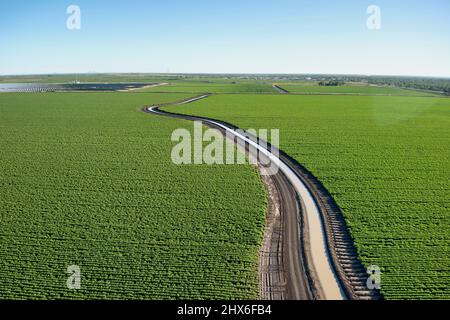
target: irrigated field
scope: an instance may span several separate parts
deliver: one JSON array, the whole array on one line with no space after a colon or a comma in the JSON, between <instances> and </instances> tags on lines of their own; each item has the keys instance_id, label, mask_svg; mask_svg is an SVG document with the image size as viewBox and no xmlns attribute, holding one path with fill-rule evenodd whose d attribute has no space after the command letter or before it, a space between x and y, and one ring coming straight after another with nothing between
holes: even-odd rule
<instances>
[{"instance_id":1,"label":"irrigated field","mask_svg":"<svg viewBox=\"0 0 450 320\"><path fill-rule=\"evenodd\" d=\"M325 86L313 85L281 84L280 86L291 93L312 94L340 94L363 95L382 95L405 96L433 96L434 94L422 91L418 91L405 89L394 87L387 87L360 85Z\"/></svg>"},{"instance_id":2,"label":"irrigated field","mask_svg":"<svg viewBox=\"0 0 450 320\"><path fill-rule=\"evenodd\" d=\"M229 96L215 96L189 105L166 108L166 110L211 117L224 120L243 128L280 128L281 148L313 172L324 184L332 194L343 211L355 241L360 257L365 265L378 265L382 270L382 292L387 299L450 299L449 279L450 269L450 200L450 98L344 96L234 95Z\"/></svg>"},{"instance_id":3,"label":"irrigated field","mask_svg":"<svg viewBox=\"0 0 450 320\"><path fill-rule=\"evenodd\" d=\"M0 94L0 299L45 299L66 298L149 299L200 298L241 299L258 298L257 272L258 252L264 226L266 205L265 192L255 168L248 165L189 165L179 166L172 164L170 156L173 143L169 140L175 128L191 128L193 123L145 114L138 110L142 105L178 100L185 96L174 94L96 93L12 94ZM81 291L67 290L67 269L71 264L81 267Z\"/></svg>"}]
</instances>

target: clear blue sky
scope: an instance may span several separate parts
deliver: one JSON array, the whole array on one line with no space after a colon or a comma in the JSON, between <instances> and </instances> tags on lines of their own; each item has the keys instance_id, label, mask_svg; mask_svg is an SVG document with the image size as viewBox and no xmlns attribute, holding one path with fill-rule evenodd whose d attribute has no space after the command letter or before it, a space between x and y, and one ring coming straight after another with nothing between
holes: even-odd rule
<instances>
[{"instance_id":1,"label":"clear blue sky","mask_svg":"<svg viewBox=\"0 0 450 320\"><path fill-rule=\"evenodd\" d=\"M221 0L115 0L39 0L0 0L0 74L112 72L237 73L339 73L450 76L450 0ZM81 8L81 30L69 31L66 27L66 8L73 3ZM382 30L368 30L366 9L371 3L381 7Z\"/></svg>"}]
</instances>

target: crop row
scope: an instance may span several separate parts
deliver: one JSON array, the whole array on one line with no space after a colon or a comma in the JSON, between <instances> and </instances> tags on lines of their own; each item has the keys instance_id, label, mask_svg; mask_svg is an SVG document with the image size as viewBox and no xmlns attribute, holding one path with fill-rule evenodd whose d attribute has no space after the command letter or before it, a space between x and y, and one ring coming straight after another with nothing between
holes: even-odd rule
<instances>
[{"instance_id":1,"label":"crop row","mask_svg":"<svg viewBox=\"0 0 450 320\"><path fill-rule=\"evenodd\" d=\"M153 103L179 100L184 97L176 94L134 93L60 93L56 94L0 94L1 130L0 144L0 298L27 299L63 298L124 299L198 299L227 298L255 299L258 294L257 271L258 255L265 219L265 192L255 168L249 165L231 166L178 166L171 162L171 133L178 128L192 128L191 123L147 115L139 111L139 107ZM79 265L81 272L81 289L77 291L67 289L67 268L71 265Z\"/></svg>"}]
</instances>

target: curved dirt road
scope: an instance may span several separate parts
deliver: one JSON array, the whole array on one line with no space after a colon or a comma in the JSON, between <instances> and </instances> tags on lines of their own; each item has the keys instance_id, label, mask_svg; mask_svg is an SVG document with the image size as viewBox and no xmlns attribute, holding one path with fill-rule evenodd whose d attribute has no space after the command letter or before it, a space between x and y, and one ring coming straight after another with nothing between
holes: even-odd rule
<instances>
[{"instance_id":1,"label":"curved dirt road","mask_svg":"<svg viewBox=\"0 0 450 320\"><path fill-rule=\"evenodd\" d=\"M144 112L194 121L202 121L205 125L219 130L223 133L231 134L253 148L276 164L279 170L276 174L269 177L276 190L277 197L270 200L274 206L278 206L278 217L268 218L268 227L273 229L266 235L269 239L265 238L261 257L260 272L262 276L262 284L261 297L269 299L324 299L335 300L364 298L369 299L374 298L374 294L364 289L361 285L367 275L359 269L356 278L353 266L359 263L351 261L352 268L344 269L340 262L341 256L346 261L355 259L356 253L351 256L340 250L337 255L333 245L340 236L333 233L328 220L329 216L323 205L323 200L317 199L318 193L311 183L304 184L305 174L292 164L292 159L283 153L278 157L273 154L265 147L258 144L255 138L250 139L236 131L236 127L223 122L201 117L166 112L158 109L165 105L145 107ZM208 94L177 103L184 104L208 97ZM346 239L349 250L354 247L350 240ZM358 285L359 295L355 294L354 283ZM338 221L331 221L336 225L340 225ZM348 282L351 277L353 282Z\"/></svg>"}]
</instances>

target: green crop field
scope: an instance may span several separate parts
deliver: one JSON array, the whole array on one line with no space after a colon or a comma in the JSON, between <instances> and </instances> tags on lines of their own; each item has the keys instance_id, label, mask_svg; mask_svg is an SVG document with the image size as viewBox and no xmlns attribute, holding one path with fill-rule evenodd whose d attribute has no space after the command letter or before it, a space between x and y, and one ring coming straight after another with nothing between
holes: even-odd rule
<instances>
[{"instance_id":1,"label":"green crop field","mask_svg":"<svg viewBox=\"0 0 450 320\"><path fill-rule=\"evenodd\" d=\"M187 93L191 94L204 93L276 93L271 84L267 83L247 82L239 82L235 83L227 82L184 82L180 81L178 82L172 82L167 85L157 87L140 89L139 92L157 92L180 93Z\"/></svg>"},{"instance_id":2,"label":"green crop field","mask_svg":"<svg viewBox=\"0 0 450 320\"><path fill-rule=\"evenodd\" d=\"M143 105L180 100L187 95L140 93L65 93L31 94L6 93L0 95L0 299L177 299L255 299L258 295L257 265L259 248L264 227L266 206L265 191L255 168L249 165L173 165L170 156L173 143L169 140L175 128L192 128L192 123L143 113L138 109ZM81 290L73 291L66 289L67 269L71 264L81 267Z\"/></svg>"},{"instance_id":3,"label":"green crop field","mask_svg":"<svg viewBox=\"0 0 450 320\"><path fill-rule=\"evenodd\" d=\"M356 96L234 95L223 96L219 95L187 105L167 107L167 110L210 117L227 121L244 129L280 128L281 149L291 155L315 174L329 190L343 211L361 259L366 266L377 265L382 269L382 292L387 299L450 299L449 279L450 269L450 204L449 200L450 188L450 99L445 98Z\"/></svg>"},{"instance_id":4,"label":"green crop field","mask_svg":"<svg viewBox=\"0 0 450 320\"><path fill-rule=\"evenodd\" d=\"M365 95L384 95L407 96L432 96L436 94L427 92L404 89L396 87L380 86L356 85L328 86L320 86L316 84L318 83L313 84L309 83L303 84L296 84L291 83L287 84L280 84L280 86L291 93L314 94L342 94Z\"/></svg>"}]
</instances>

